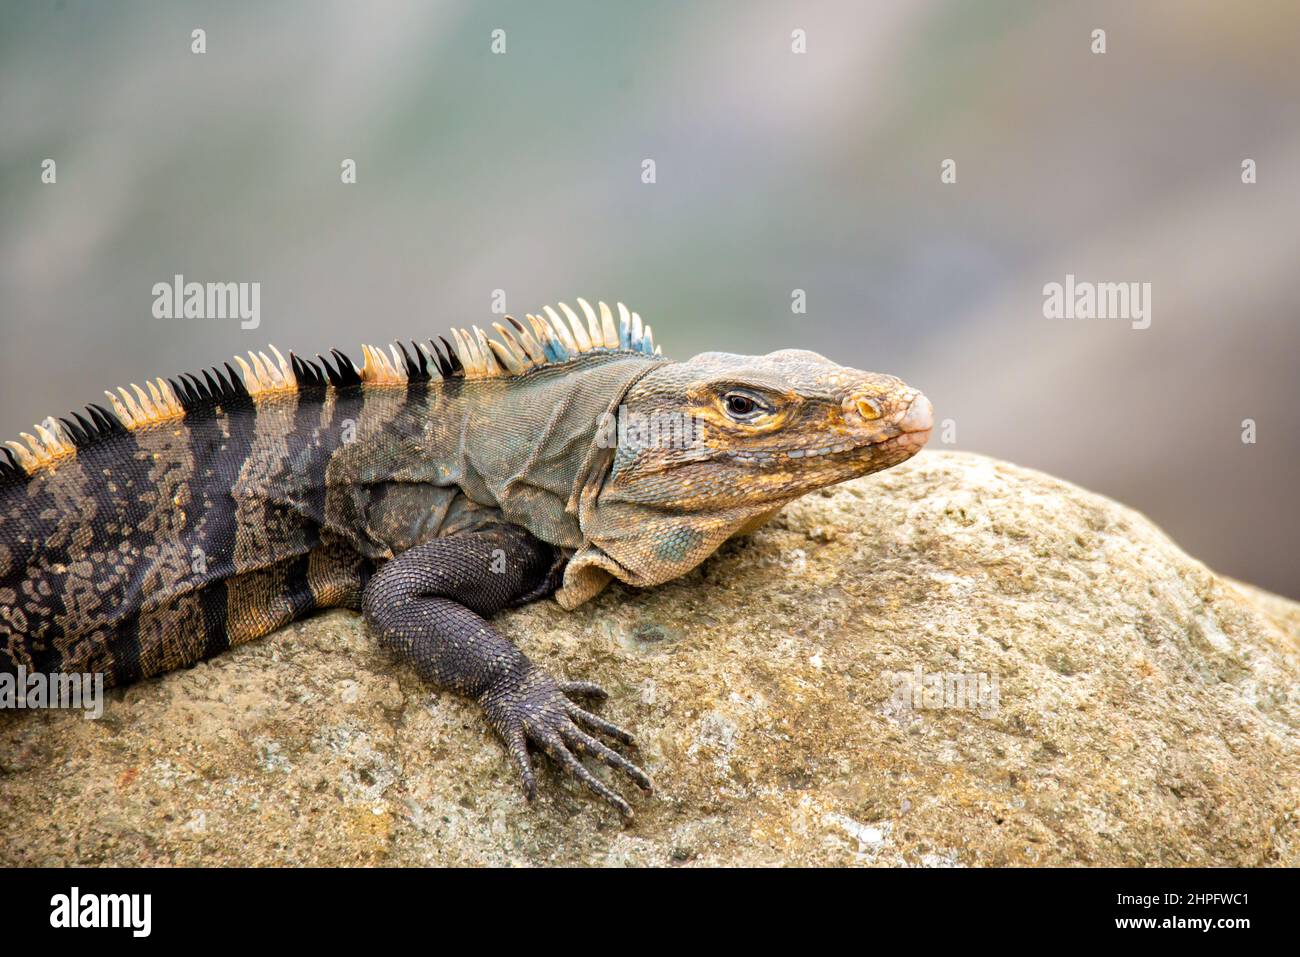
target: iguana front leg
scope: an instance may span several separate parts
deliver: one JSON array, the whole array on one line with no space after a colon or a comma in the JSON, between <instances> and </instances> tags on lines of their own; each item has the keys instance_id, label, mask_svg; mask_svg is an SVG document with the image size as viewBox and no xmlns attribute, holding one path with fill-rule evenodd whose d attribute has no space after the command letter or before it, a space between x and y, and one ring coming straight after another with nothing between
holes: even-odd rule
<instances>
[{"instance_id":1,"label":"iguana front leg","mask_svg":"<svg viewBox=\"0 0 1300 957\"><path fill-rule=\"evenodd\" d=\"M629 746L635 743L627 732L577 706L567 694L604 698L606 693L593 683L555 681L494 630L485 618L525 597L538 597L554 585L555 551L520 528L504 525L434 540L410 549L384 565L368 584L363 595L363 615L383 646L414 666L424 680L475 698L518 766L529 801L535 796L535 780L527 745L539 747L566 770L627 817L633 813L625 800L595 777L574 754L588 754L621 771L647 791L652 784L643 771L588 732L601 732Z\"/></svg>"}]
</instances>

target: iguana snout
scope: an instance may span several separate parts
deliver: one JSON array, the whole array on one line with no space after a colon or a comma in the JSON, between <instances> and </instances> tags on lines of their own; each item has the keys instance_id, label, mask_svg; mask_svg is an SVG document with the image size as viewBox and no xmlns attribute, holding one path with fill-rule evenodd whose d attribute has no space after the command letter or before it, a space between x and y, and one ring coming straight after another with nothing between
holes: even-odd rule
<instances>
[{"instance_id":1,"label":"iguana snout","mask_svg":"<svg viewBox=\"0 0 1300 957\"><path fill-rule=\"evenodd\" d=\"M915 435L919 438L921 433L925 433L927 438L933 424L933 407L930 401L924 394L918 393L909 404L908 411L900 421L900 426L904 432Z\"/></svg>"},{"instance_id":2,"label":"iguana snout","mask_svg":"<svg viewBox=\"0 0 1300 957\"><path fill-rule=\"evenodd\" d=\"M933 405L923 393L904 385L900 382L898 387L892 394L890 412L882 416L879 400L872 397L855 396L845 401L863 421L871 421L884 418L886 430L871 442L888 445L913 454L921 449L929 439L933 425Z\"/></svg>"},{"instance_id":3,"label":"iguana snout","mask_svg":"<svg viewBox=\"0 0 1300 957\"><path fill-rule=\"evenodd\" d=\"M895 378L864 373L867 382L862 388L850 391L840 404L847 421L862 429L873 440L893 437L881 434L881 429L895 429L900 433L912 436L909 440L918 449L925 444L933 424L933 406L925 395Z\"/></svg>"}]
</instances>

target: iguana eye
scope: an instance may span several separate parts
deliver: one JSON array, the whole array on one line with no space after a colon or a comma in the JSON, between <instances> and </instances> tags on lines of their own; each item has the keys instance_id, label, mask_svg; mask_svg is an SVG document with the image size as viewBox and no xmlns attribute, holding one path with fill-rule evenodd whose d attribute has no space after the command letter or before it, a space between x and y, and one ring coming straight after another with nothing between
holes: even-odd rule
<instances>
[{"instance_id":1,"label":"iguana eye","mask_svg":"<svg viewBox=\"0 0 1300 957\"><path fill-rule=\"evenodd\" d=\"M749 419L762 410L762 406L753 396L740 392L729 392L724 397L724 402L727 413L735 419Z\"/></svg>"}]
</instances>

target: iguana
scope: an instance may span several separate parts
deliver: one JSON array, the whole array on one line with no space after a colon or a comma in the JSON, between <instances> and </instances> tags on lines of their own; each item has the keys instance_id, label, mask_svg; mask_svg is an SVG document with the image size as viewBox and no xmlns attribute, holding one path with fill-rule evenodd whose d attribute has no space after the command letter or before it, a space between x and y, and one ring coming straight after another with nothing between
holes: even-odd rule
<instances>
[{"instance_id":1,"label":"iguana","mask_svg":"<svg viewBox=\"0 0 1300 957\"><path fill-rule=\"evenodd\" d=\"M513 758L530 801L536 786L529 750L539 749L626 816L631 806L576 757L590 755L650 790L648 775L596 735L633 746L630 734L576 704L606 697L596 684L555 679L501 636L486 620L496 612L552 594L568 610L591 598L612 580L649 587L685 574L732 536L755 528L798 495L902 462L924 445L933 421L929 400L894 377L841 367L808 350L785 350L758 357L709 352L680 363L665 359L638 314L578 300L581 315L566 305L496 325L496 338L475 327L411 347L365 347L361 369L339 350L314 360L257 352L217 369L107 393L111 404L42 425L0 451L0 672L93 673L118 686L201 661L325 607L359 609L375 638L433 685L474 697Z\"/></svg>"}]
</instances>

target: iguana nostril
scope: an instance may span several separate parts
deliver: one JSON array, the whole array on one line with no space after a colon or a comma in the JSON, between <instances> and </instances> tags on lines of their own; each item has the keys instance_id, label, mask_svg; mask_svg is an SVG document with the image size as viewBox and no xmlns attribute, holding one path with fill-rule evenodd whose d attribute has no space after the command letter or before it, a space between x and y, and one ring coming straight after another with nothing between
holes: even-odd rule
<instances>
[{"instance_id":1,"label":"iguana nostril","mask_svg":"<svg viewBox=\"0 0 1300 957\"><path fill-rule=\"evenodd\" d=\"M881 414L881 408L879 403L876 399L862 397L856 400L855 404L858 414L864 419L869 421L879 418Z\"/></svg>"},{"instance_id":2,"label":"iguana nostril","mask_svg":"<svg viewBox=\"0 0 1300 957\"><path fill-rule=\"evenodd\" d=\"M905 432L921 432L930 430L933 425L933 406L924 394L918 394L912 401L906 413L900 421L898 426Z\"/></svg>"}]
</instances>

